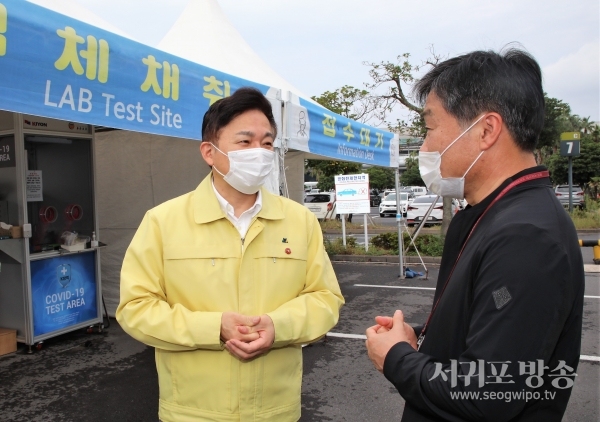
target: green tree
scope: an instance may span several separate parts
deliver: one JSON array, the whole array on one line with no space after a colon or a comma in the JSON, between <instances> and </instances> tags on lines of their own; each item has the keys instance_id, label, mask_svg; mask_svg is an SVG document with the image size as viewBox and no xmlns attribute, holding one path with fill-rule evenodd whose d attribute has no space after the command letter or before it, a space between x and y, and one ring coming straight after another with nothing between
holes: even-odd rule
<instances>
[{"instance_id":1,"label":"green tree","mask_svg":"<svg viewBox=\"0 0 600 422\"><path fill-rule=\"evenodd\" d=\"M580 145L580 156L573 158L573 184L584 187L591 181L600 176L600 143L594 142L590 135L587 136L583 135ZM547 163L553 183L558 184L566 184L568 181L568 158L556 153L549 157Z\"/></svg>"},{"instance_id":2,"label":"green tree","mask_svg":"<svg viewBox=\"0 0 600 422\"><path fill-rule=\"evenodd\" d=\"M324 107L335 113L360 122L367 122L373 117L374 105L371 99L369 91L356 88L345 84L344 86L332 92L326 91L322 95L310 97L315 101Z\"/></svg>"},{"instance_id":3,"label":"green tree","mask_svg":"<svg viewBox=\"0 0 600 422\"><path fill-rule=\"evenodd\" d=\"M323 160L307 160L307 164L317 176L318 183L317 188L323 191L328 191L335 188L334 177L335 175L346 174L353 174L360 173L362 165L358 163L352 163L343 161Z\"/></svg>"},{"instance_id":4,"label":"green tree","mask_svg":"<svg viewBox=\"0 0 600 422\"><path fill-rule=\"evenodd\" d=\"M388 188L393 187L395 183L395 178L394 171L389 168L375 167L371 167L365 171L369 174L369 180L370 188L375 189L382 190Z\"/></svg>"},{"instance_id":5,"label":"green tree","mask_svg":"<svg viewBox=\"0 0 600 422\"><path fill-rule=\"evenodd\" d=\"M558 147L558 143L560 140L560 133L573 130L573 127L569 119L571 115L571 110L569 105L558 99L549 97L544 93L545 103L545 112L544 125L540 134L537 147L539 148L549 147L554 150Z\"/></svg>"},{"instance_id":6,"label":"green tree","mask_svg":"<svg viewBox=\"0 0 600 422\"><path fill-rule=\"evenodd\" d=\"M389 129L394 132L407 134L418 137L424 137L426 132L424 122L421 116L422 108L413 102L410 96L406 94L416 80L415 74L428 67L434 67L444 58L436 53L431 46L431 57L418 66L410 62L410 53L404 53L398 56L396 62L383 61L379 63L363 62L370 68L369 72L372 82L365 85L371 90L374 106L378 112L378 117L381 121L385 121L389 114L399 105L409 110L410 114L406 120L397 119L395 123L388 123ZM383 89L383 93L377 94Z\"/></svg>"},{"instance_id":7,"label":"green tree","mask_svg":"<svg viewBox=\"0 0 600 422\"><path fill-rule=\"evenodd\" d=\"M425 185L420 175L418 159L417 157L412 156L406 158L406 171L400 176L400 181L403 186L425 186Z\"/></svg>"},{"instance_id":8,"label":"green tree","mask_svg":"<svg viewBox=\"0 0 600 422\"><path fill-rule=\"evenodd\" d=\"M596 128L596 124L592 121L590 117L589 116L580 119L580 125L579 130L585 135L590 134L594 133L593 132Z\"/></svg>"},{"instance_id":9,"label":"green tree","mask_svg":"<svg viewBox=\"0 0 600 422\"><path fill-rule=\"evenodd\" d=\"M415 74L427 67L434 67L444 58L436 54L431 46L431 57L420 65L414 65L410 60L410 54L406 53L399 55L396 62L363 63L371 68L369 72L372 82L365 85L373 92L378 92L383 88L383 94L374 94L373 100L379 111L379 119L383 120L399 105L408 109L410 113L407 120L397 120L395 124L388 124L389 129L394 132L401 133L424 138L426 133L424 121L421 114L423 110L420 106L415 104L406 92L413 85L416 80ZM402 185L424 185L419 172L417 159L411 158L407 160L407 168L401 177ZM445 235L452 219L451 206L452 198L444 198L444 208L441 232Z\"/></svg>"}]
</instances>

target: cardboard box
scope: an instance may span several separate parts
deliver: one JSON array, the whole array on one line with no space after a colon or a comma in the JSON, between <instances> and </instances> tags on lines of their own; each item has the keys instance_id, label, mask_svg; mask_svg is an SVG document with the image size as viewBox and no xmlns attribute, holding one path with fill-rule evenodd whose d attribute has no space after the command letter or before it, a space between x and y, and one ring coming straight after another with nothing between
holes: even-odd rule
<instances>
[{"instance_id":1,"label":"cardboard box","mask_svg":"<svg viewBox=\"0 0 600 422\"><path fill-rule=\"evenodd\" d=\"M23 230L21 226L13 226L10 230L11 237L14 238L22 238L23 236Z\"/></svg>"},{"instance_id":2,"label":"cardboard box","mask_svg":"<svg viewBox=\"0 0 600 422\"><path fill-rule=\"evenodd\" d=\"M16 334L16 330L10 329L0 328L0 356L10 353L16 352L17 348Z\"/></svg>"}]
</instances>

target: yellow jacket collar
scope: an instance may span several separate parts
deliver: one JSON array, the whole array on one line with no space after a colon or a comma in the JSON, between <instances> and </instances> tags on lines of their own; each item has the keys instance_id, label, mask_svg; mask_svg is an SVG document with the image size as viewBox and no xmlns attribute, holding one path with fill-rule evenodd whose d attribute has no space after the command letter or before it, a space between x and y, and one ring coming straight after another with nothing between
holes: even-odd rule
<instances>
[{"instance_id":1,"label":"yellow jacket collar","mask_svg":"<svg viewBox=\"0 0 600 422\"><path fill-rule=\"evenodd\" d=\"M211 222L226 217L219 204L211 184L212 172L210 172L196 189L193 194L193 205L194 219L197 224L202 224ZM282 204L275 195L271 194L267 189L261 187L262 203L262 207L257 216L259 218L274 220L283 219L284 215Z\"/></svg>"}]
</instances>

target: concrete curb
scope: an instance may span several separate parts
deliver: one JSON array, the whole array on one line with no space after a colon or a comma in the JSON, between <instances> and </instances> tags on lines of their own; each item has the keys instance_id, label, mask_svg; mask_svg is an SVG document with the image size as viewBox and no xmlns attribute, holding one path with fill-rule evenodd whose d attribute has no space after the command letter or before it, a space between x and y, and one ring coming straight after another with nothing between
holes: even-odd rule
<instances>
[{"instance_id":1,"label":"concrete curb","mask_svg":"<svg viewBox=\"0 0 600 422\"><path fill-rule=\"evenodd\" d=\"M388 229L375 229L369 228L368 231L369 234L379 234L391 232L397 232L397 228L396 227L392 227ZM345 234L359 234L364 235L364 229L347 229ZM321 232L324 234L342 234L342 230L333 230L329 229L331 230L325 230Z\"/></svg>"},{"instance_id":2,"label":"concrete curb","mask_svg":"<svg viewBox=\"0 0 600 422\"><path fill-rule=\"evenodd\" d=\"M369 228L367 233L374 234L379 234L391 232L396 233L398 228L394 226L390 226L390 228L376 229ZM598 234L600 237L600 228L596 229L583 229L577 230L577 234ZM364 229L347 229L346 232L348 234L359 234L364 235ZM330 229L322 231L323 234L342 234L342 230L334 230ZM421 233L428 234L439 234L439 229L434 232L424 228Z\"/></svg>"},{"instance_id":3,"label":"concrete curb","mask_svg":"<svg viewBox=\"0 0 600 422\"><path fill-rule=\"evenodd\" d=\"M369 228L367 233L372 234L393 233L397 233L397 226L391 226L388 228L375 228L377 229ZM345 234L357 234L364 235L364 229L347 229ZM436 230L432 230L428 228L423 228L421 233L426 234L439 234L440 231L439 228ZM328 229L321 232L324 234L337 234L341 235L342 233L341 229L339 230Z\"/></svg>"},{"instance_id":4,"label":"concrete curb","mask_svg":"<svg viewBox=\"0 0 600 422\"><path fill-rule=\"evenodd\" d=\"M390 263L399 264L399 257L396 255L372 256L366 255L332 255L329 259L333 262L362 262L385 263ZM423 262L426 264L440 264L441 260L441 257L422 256ZM419 256L406 256L404 258L405 264L420 264Z\"/></svg>"},{"instance_id":5,"label":"concrete curb","mask_svg":"<svg viewBox=\"0 0 600 422\"><path fill-rule=\"evenodd\" d=\"M577 233L580 234L598 234L600 237L600 228L598 229L583 229L577 230Z\"/></svg>"}]
</instances>

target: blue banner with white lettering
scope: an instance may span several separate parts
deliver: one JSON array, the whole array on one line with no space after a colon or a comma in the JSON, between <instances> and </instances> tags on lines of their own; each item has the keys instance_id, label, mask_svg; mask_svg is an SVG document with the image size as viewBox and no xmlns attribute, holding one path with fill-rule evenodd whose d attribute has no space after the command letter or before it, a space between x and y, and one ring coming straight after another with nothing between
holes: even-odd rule
<instances>
[{"instance_id":1,"label":"blue banner with white lettering","mask_svg":"<svg viewBox=\"0 0 600 422\"><path fill-rule=\"evenodd\" d=\"M398 138L394 134L350 119L334 113L319 105L301 98L292 96L291 100L286 103L288 138L289 147L341 160L388 167L398 167Z\"/></svg>"},{"instance_id":2,"label":"blue banner with white lettering","mask_svg":"<svg viewBox=\"0 0 600 422\"><path fill-rule=\"evenodd\" d=\"M92 252L72 254L41 260L31 261L31 278L34 336L38 336L73 326L97 318L98 314L96 286L95 258L96 254Z\"/></svg>"},{"instance_id":3,"label":"blue banner with white lettering","mask_svg":"<svg viewBox=\"0 0 600 422\"><path fill-rule=\"evenodd\" d=\"M92 26L25 1L15 0L0 0L0 108L5 110L120 129L200 140L203 115L211 104L243 86L253 86L266 95L269 87L232 76L180 58Z\"/></svg>"}]
</instances>

